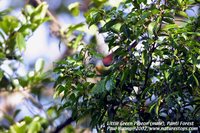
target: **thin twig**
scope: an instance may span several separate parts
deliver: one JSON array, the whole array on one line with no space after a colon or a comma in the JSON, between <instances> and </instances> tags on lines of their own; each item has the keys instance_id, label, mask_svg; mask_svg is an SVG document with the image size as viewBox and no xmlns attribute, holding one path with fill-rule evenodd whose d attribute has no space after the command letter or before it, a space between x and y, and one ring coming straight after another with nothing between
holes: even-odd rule
<instances>
[{"instance_id":1,"label":"thin twig","mask_svg":"<svg viewBox=\"0 0 200 133\"><path fill-rule=\"evenodd\" d=\"M59 28L61 28L61 24L60 23L55 17L49 10L47 10L47 14L51 19L52 22L56 24ZM34 0L36 1L38 5L42 3L42 1L40 0Z\"/></svg>"}]
</instances>

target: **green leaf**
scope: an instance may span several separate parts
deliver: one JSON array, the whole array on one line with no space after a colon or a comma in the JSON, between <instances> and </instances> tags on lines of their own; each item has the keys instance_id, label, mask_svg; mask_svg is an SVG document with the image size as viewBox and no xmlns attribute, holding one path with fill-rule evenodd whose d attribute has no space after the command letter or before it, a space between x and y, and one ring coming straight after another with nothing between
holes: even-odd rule
<instances>
[{"instance_id":1,"label":"green leaf","mask_svg":"<svg viewBox=\"0 0 200 133\"><path fill-rule=\"evenodd\" d=\"M68 28L67 33L65 36L68 38L71 34L72 36L72 33L76 30L77 30L85 25L82 23L78 23L80 24L72 25L71 24Z\"/></svg>"},{"instance_id":2,"label":"green leaf","mask_svg":"<svg viewBox=\"0 0 200 133\"><path fill-rule=\"evenodd\" d=\"M0 68L0 83L4 75L4 73Z\"/></svg>"},{"instance_id":3,"label":"green leaf","mask_svg":"<svg viewBox=\"0 0 200 133\"><path fill-rule=\"evenodd\" d=\"M13 118L14 118L19 114L21 110L19 109L17 109L14 113Z\"/></svg>"},{"instance_id":4,"label":"green leaf","mask_svg":"<svg viewBox=\"0 0 200 133\"><path fill-rule=\"evenodd\" d=\"M10 115L6 113L3 113L4 117L11 125L15 123L14 118Z\"/></svg>"},{"instance_id":5,"label":"green leaf","mask_svg":"<svg viewBox=\"0 0 200 133\"><path fill-rule=\"evenodd\" d=\"M161 11L157 9L155 9L151 10L151 11L153 15L156 15Z\"/></svg>"},{"instance_id":6,"label":"green leaf","mask_svg":"<svg viewBox=\"0 0 200 133\"><path fill-rule=\"evenodd\" d=\"M182 11L178 11L177 14L183 17L188 18L188 16L186 12Z\"/></svg>"},{"instance_id":7,"label":"green leaf","mask_svg":"<svg viewBox=\"0 0 200 133\"><path fill-rule=\"evenodd\" d=\"M0 29L0 34L1 38L5 41L5 39L6 41L5 36L1 30Z\"/></svg>"},{"instance_id":8,"label":"green leaf","mask_svg":"<svg viewBox=\"0 0 200 133\"><path fill-rule=\"evenodd\" d=\"M93 2L95 2L97 4L102 4L106 2L108 0L93 0Z\"/></svg>"},{"instance_id":9,"label":"green leaf","mask_svg":"<svg viewBox=\"0 0 200 133\"><path fill-rule=\"evenodd\" d=\"M53 97L55 98L59 96L59 94L60 94L65 91L66 91L66 87L65 86L60 84L60 86L59 84L56 88L56 92ZM57 83L59 81L57 78Z\"/></svg>"},{"instance_id":10,"label":"green leaf","mask_svg":"<svg viewBox=\"0 0 200 133\"><path fill-rule=\"evenodd\" d=\"M84 34L79 34L76 39L73 45L73 49L74 47L76 49L80 43L81 39L82 41L83 35Z\"/></svg>"},{"instance_id":11,"label":"green leaf","mask_svg":"<svg viewBox=\"0 0 200 133\"><path fill-rule=\"evenodd\" d=\"M163 20L164 21L170 24L174 24L174 20L173 19L168 17L164 17Z\"/></svg>"},{"instance_id":12,"label":"green leaf","mask_svg":"<svg viewBox=\"0 0 200 133\"><path fill-rule=\"evenodd\" d=\"M120 81L122 82L122 84L126 81L127 77L130 73L130 70L129 69L125 69L122 74Z\"/></svg>"},{"instance_id":13,"label":"green leaf","mask_svg":"<svg viewBox=\"0 0 200 133\"><path fill-rule=\"evenodd\" d=\"M4 59L6 57L4 53L0 52L0 59Z\"/></svg>"},{"instance_id":14,"label":"green leaf","mask_svg":"<svg viewBox=\"0 0 200 133\"><path fill-rule=\"evenodd\" d=\"M110 30L111 30L111 28L116 24L120 22L116 19L113 19L111 20L106 23L105 24L102 28L101 27L99 31L100 33L107 32Z\"/></svg>"},{"instance_id":15,"label":"green leaf","mask_svg":"<svg viewBox=\"0 0 200 133\"><path fill-rule=\"evenodd\" d=\"M26 44L24 37L22 34L23 33L17 32L16 34L16 38L15 42L16 40L16 45L19 49L21 51L25 50Z\"/></svg>"},{"instance_id":16,"label":"green leaf","mask_svg":"<svg viewBox=\"0 0 200 133\"><path fill-rule=\"evenodd\" d=\"M150 37L152 37L154 35L156 26L157 26L157 22L151 22L148 26L148 32Z\"/></svg>"},{"instance_id":17,"label":"green leaf","mask_svg":"<svg viewBox=\"0 0 200 133\"><path fill-rule=\"evenodd\" d=\"M167 24L161 29L167 31L170 29L174 29L179 28L177 24Z\"/></svg>"},{"instance_id":18,"label":"green leaf","mask_svg":"<svg viewBox=\"0 0 200 133\"><path fill-rule=\"evenodd\" d=\"M194 115L198 115L198 113L200 110L200 104L198 104L195 108L193 112Z\"/></svg>"},{"instance_id":19,"label":"green leaf","mask_svg":"<svg viewBox=\"0 0 200 133\"><path fill-rule=\"evenodd\" d=\"M30 122L34 119L29 116L25 116L24 119L25 122L29 124L30 123L32 123Z\"/></svg>"},{"instance_id":20,"label":"green leaf","mask_svg":"<svg viewBox=\"0 0 200 133\"><path fill-rule=\"evenodd\" d=\"M131 32L128 25L124 24L120 27L120 32L124 33L124 35L128 38L130 38Z\"/></svg>"},{"instance_id":21,"label":"green leaf","mask_svg":"<svg viewBox=\"0 0 200 133\"><path fill-rule=\"evenodd\" d=\"M169 75L170 75L168 71L164 71L164 75L166 80L168 79Z\"/></svg>"},{"instance_id":22,"label":"green leaf","mask_svg":"<svg viewBox=\"0 0 200 133\"><path fill-rule=\"evenodd\" d=\"M39 122L39 121L34 120L38 117L34 118L34 119L29 126L28 131L27 133L38 133L40 131L41 127L41 126Z\"/></svg>"},{"instance_id":23,"label":"green leaf","mask_svg":"<svg viewBox=\"0 0 200 133\"><path fill-rule=\"evenodd\" d=\"M161 102L161 95L158 99L158 100L155 111L157 116L159 115L159 110Z\"/></svg>"},{"instance_id":24,"label":"green leaf","mask_svg":"<svg viewBox=\"0 0 200 133\"><path fill-rule=\"evenodd\" d=\"M197 62L196 66L199 70L200 68L200 56L197 57Z\"/></svg>"},{"instance_id":25,"label":"green leaf","mask_svg":"<svg viewBox=\"0 0 200 133\"><path fill-rule=\"evenodd\" d=\"M199 82L196 76L194 75L196 74L192 74L193 77L195 81L197 86L199 86Z\"/></svg>"},{"instance_id":26,"label":"green leaf","mask_svg":"<svg viewBox=\"0 0 200 133\"><path fill-rule=\"evenodd\" d=\"M10 129L11 133L26 133L26 124L23 120L22 122L20 122L16 124L11 126Z\"/></svg>"},{"instance_id":27,"label":"green leaf","mask_svg":"<svg viewBox=\"0 0 200 133\"><path fill-rule=\"evenodd\" d=\"M31 15L31 21L38 24L38 25L42 23L44 21L41 21L45 18L48 8L48 4L45 2L42 3L37 7L36 8Z\"/></svg>"},{"instance_id":28,"label":"green leaf","mask_svg":"<svg viewBox=\"0 0 200 133\"><path fill-rule=\"evenodd\" d=\"M25 36L31 34L29 33L33 33L32 32L31 24L25 24L23 25L22 25L18 31L19 32L20 32Z\"/></svg>"},{"instance_id":29,"label":"green leaf","mask_svg":"<svg viewBox=\"0 0 200 133\"><path fill-rule=\"evenodd\" d=\"M26 16L29 15L31 15L34 11L34 7L31 5L27 4L24 9L22 13Z\"/></svg>"},{"instance_id":30,"label":"green leaf","mask_svg":"<svg viewBox=\"0 0 200 133\"><path fill-rule=\"evenodd\" d=\"M73 16L78 16L80 12L79 9L80 3L78 2L73 2L75 3L71 3L68 7L69 11L71 12Z\"/></svg>"},{"instance_id":31,"label":"green leaf","mask_svg":"<svg viewBox=\"0 0 200 133\"><path fill-rule=\"evenodd\" d=\"M147 2L147 0L137 0L138 5L139 4L143 3L146 4Z\"/></svg>"},{"instance_id":32,"label":"green leaf","mask_svg":"<svg viewBox=\"0 0 200 133\"><path fill-rule=\"evenodd\" d=\"M6 14L10 13L11 9L7 9L0 11L0 18L3 16L8 15Z\"/></svg>"},{"instance_id":33,"label":"green leaf","mask_svg":"<svg viewBox=\"0 0 200 133\"><path fill-rule=\"evenodd\" d=\"M112 78L107 81L106 82L105 87L107 91L109 91L113 89L114 89L115 85L115 84Z\"/></svg>"},{"instance_id":34,"label":"green leaf","mask_svg":"<svg viewBox=\"0 0 200 133\"><path fill-rule=\"evenodd\" d=\"M66 126L63 130L64 133L75 133L76 132L74 127L71 125L67 125L69 126Z\"/></svg>"},{"instance_id":35,"label":"green leaf","mask_svg":"<svg viewBox=\"0 0 200 133\"><path fill-rule=\"evenodd\" d=\"M152 113L152 110L156 107L157 103L155 103L151 105L149 109L149 113Z\"/></svg>"},{"instance_id":36,"label":"green leaf","mask_svg":"<svg viewBox=\"0 0 200 133\"><path fill-rule=\"evenodd\" d=\"M102 20L104 12L103 10L95 9L97 8L94 8L90 9L88 12L87 11L84 15L86 19L86 21L89 25L90 26L97 23L101 20Z\"/></svg>"},{"instance_id":37,"label":"green leaf","mask_svg":"<svg viewBox=\"0 0 200 133\"><path fill-rule=\"evenodd\" d=\"M14 32L15 30L19 25L19 21L16 17L12 16L4 16L2 20L0 20L0 27L5 33L6 34L10 34Z\"/></svg>"},{"instance_id":38,"label":"green leaf","mask_svg":"<svg viewBox=\"0 0 200 133\"><path fill-rule=\"evenodd\" d=\"M93 94L101 94L102 93L107 89L105 88L106 80L104 79L100 81L96 84L95 85L92 89L91 92Z\"/></svg>"},{"instance_id":39,"label":"green leaf","mask_svg":"<svg viewBox=\"0 0 200 133\"><path fill-rule=\"evenodd\" d=\"M35 64L35 72L41 72L43 70L45 62L43 62L45 61L41 58L37 60Z\"/></svg>"},{"instance_id":40,"label":"green leaf","mask_svg":"<svg viewBox=\"0 0 200 133\"><path fill-rule=\"evenodd\" d=\"M182 2L184 0L177 0L179 5L182 6L183 5Z\"/></svg>"},{"instance_id":41,"label":"green leaf","mask_svg":"<svg viewBox=\"0 0 200 133\"><path fill-rule=\"evenodd\" d=\"M148 59L148 55L146 50L145 49L142 53L142 61L143 65L147 65Z\"/></svg>"}]
</instances>

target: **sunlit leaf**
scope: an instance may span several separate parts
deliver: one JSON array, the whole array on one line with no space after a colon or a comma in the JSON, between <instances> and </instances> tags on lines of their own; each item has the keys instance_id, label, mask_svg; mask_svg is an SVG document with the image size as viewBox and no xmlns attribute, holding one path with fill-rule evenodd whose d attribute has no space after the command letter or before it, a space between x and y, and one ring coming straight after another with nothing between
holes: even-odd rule
<instances>
[{"instance_id":1,"label":"sunlit leaf","mask_svg":"<svg viewBox=\"0 0 200 133\"><path fill-rule=\"evenodd\" d=\"M174 29L179 28L177 24L168 24L164 25L165 26L161 29L163 30L167 30L166 31L170 29Z\"/></svg>"},{"instance_id":2,"label":"sunlit leaf","mask_svg":"<svg viewBox=\"0 0 200 133\"><path fill-rule=\"evenodd\" d=\"M31 5L27 4L25 7L24 11L21 13L24 13L24 15L31 15L34 11L34 7Z\"/></svg>"},{"instance_id":3,"label":"sunlit leaf","mask_svg":"<svg viewBox=\"0 0 200 133\"><path fill-rule=\"evenodd\" d=\"M2 17L2 20L0 20L0 27L6 34L10 34L10 33L14 32L14 31L19 25L19 21L16 17L12 16L7 16L9 15Z\"/></svg>"},{"instance_id":4,"label":"sunlit leaf","mask_svg":"<svg viewBox=\"0 0 200 133\"><path fill-rule=\"evenodd\" d=\"M73 32L77 30L78 30L84 26L84 24L82 23L81 23L74 25L70 25L68 28L67 32L65 36L68 37L71 35L72 35ZM66 32L66 31L65 30L65 32Z\"/></svg>"},{"instance_id":5,"label":"sunlit leaf","mask_svg":"<svg viewBox=\"0 0 200 133\"><path fill-rule=\"evenodd\" d=\"M43 62L45 61L41 58L37 60L35 64L35 72L41 72L43 70L45 62Z\"/></svg>"},{"instance_id":6,"label":"sunlit leaf","mask_svg":"<svg viewBox=\"0 0 200 133\"><path fill-rule=\"evenodd\" d=\"M118 20L114 19L115 20L111 20L106 23L102 28L101 27L99 32L101 33L106 32L108 32L110 29L111 31L111 29L114 25L118 23Z\"/></svg>"},{"instance_id":7,"label":"sunlit leaf","mask_svg":"<svg viewBox=\"0 0 200 133\"><path fill-rule=\"evenodd\" d=\"M143 65L146 65L148 61L148 54L146 50L145 49L142 53L142 61Z\"/></svg>"},{"instance_id":8,"label":"sunlit leaf","mask_svg":"<svg viewBox=\"0 0 200 133\"><path fill-rule=\"evenodd\" d=\"M155 110L157 117L159 114L159 110L161 102L161 95L158 99L157 104Z\"/></svg>"},{"instance_id":9,"label":"sunlit leaf","mask_svg":"<svg viewBox=\"0 0 200 133\"><path fill-rule=\"evenodd\" d=\"M179 5L182 5L182 1L184 0L177 0Z\"/></svg>"},{"instance_id":10,"label":"sunlit leaf","mask_svg":"<svg viewBox=\"0 0 200 133\"><path fill-rule=\"evenodd\" d=\"M40 123L39 122L39 121L34 120L38 117L34 118L34 119L29 126L27 133L36 133L40 131L41 127Z\"/></svg>"},{"instance_id":11,"label":"sunlit leaf","mask_svg":"<svg viewBox=\"0 0 200 133\"><path fill-rule=\"evenodd\" d=\"M73 45L73 49L74 47L76 49L80 43L83 37L83 34L79 34L76 39Z\"/></svg>"},{"instance_id":12,"label":"sunlit leaf","mask_svg":"<svg viewBox=\"0 0 200 133\"><path fill-rule=\"evenodd\" d=\"M78 2L73 2L75 3L71 3L68 7L69 11L73 14L71 15L78 16L80 12L79 9L80 3Z\"/></svg>"},{"instance_id":13,"label":"sunlit leaf","mask_svg":"<svg viewBox=\"0 0 200 133\"><path fill-rule=\"evenodd\" d=\"M37 24L41 24L42 23L44 18L45 18L47 12L48 6L49 5L45 2L42 3L37 7L36 8L33 12L32 14L31 12L31 21L37 23Z\"/></svg>"},{"instance_id":14,"label":"sunlit leaf","mask_svg":"<svg viewBox=\"0 0 200 133\"><path fill-rule=\"evenodd\" d=\"M24 51L26 47L26 43L23 35L21 34L23 33L17 32L16 35L16 45L19 49L20 51Z\"/></svg>"},{"instance_id":15,"label":"sunlit leaf","mask_svg":"<svg viewBox=\"0 0 200 133\"><path fill-rule=\"evenodd\" d=\"M165 79L169 79L168 78L170 74L169 72L165 71L164 72Z\"/></svg>"},{"instance_id":16,"label":"sunlit leaf","mask_svg":"<svg viewBox=\"0 0 200 133\"><path fill-rule=\"evenodd\" d=\"M186 12L182 11L178 11L177 14L183 17L188 18L188 16Z\"/></svg>"},{"instance_id":17,"label":"sunlit leaf","mask_svg":"<svg viewBox=\"0 0 200 133\"><path fill-rule=\"evenodd\" d=\"M83 15L86 17L86 21L89 25L90 26L97 23L101 20L102 20L102 16L103 17L102 15L104 14L104 11L103 10L99 10L94 8L91 9Z\"/></svg>"},{"instance_id":18,"label":"sunlit leaf","mask_svg":"<svg viewBox=\"0 0 200 133\"><path fill-rule=\"evenodd\" d=\"M26 131L26 124L23 120L22 122L18 122L17 124L11 126L10 129L11 133L25 133Z\"/></svg>"},{"instance_id":19,"label":"sunlit leaf","mask_svg":"<svg viewBox=\"0 0 200 133\"><path fill-rule=\"evenodd\" d=\"M151 22L148 26L148 32L150 37L152 37L154 35L157 24L157 22Z\"/></svg>"}]
</instances>

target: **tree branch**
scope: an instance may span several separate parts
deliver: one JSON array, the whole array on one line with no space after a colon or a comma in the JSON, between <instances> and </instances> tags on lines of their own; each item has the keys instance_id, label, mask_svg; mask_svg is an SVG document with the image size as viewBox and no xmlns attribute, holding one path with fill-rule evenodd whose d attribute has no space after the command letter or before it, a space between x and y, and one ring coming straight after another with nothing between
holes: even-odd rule
<instances>
[{"instance_id":1,"label":"tree branch","mask_svg":"<svg viewBox=\"0 0 200 133\"><path fill-rule=\"evenodd\" d=\"M59 28L61 28L61 24L60 23L55 17L49 10L47 10L47 14L51 19L52 22L56 24ZM42 3L42 1L40 0L34 0L36 1L38 5Z\"/></svg>"},{"instance_id":2,"label":"tree branch","mask_svg":"<svg viewBox=\"0 0 200 133\"><path fill-rule=\"evenodd\" d=\"M58 133L67 126L71 124L74 120L71 116L70 118L66 119L67 120L63 122L63 123L56 127L56 129L51 133Z\"/></svg>"},{"instance_id":3,"label":"tree branch","mask_svg":"<svg viewBox=\"0 0 200 133\"><path fill-rule=\"evenodd\" d=\"M150 60L149 65L148 65L146 70L144 71L146 72L145 77L145 81L143 86L142 89L143 90L146 88L148 79L149 79L149 70L151 65L153 61L153 59L152 55L156 48L155 44L156 46L156 42L154 40L153 46L150 51ZM158 34L160 31L162 27L162 24L163 16L162 16L164 11L161 10L161 15L160 13L161 17L160 25L159 25L157 33L154 33L155 37L155 40L158 40ZM144 94L143 96L145 96Z\"/></svg>"}]
</instances>

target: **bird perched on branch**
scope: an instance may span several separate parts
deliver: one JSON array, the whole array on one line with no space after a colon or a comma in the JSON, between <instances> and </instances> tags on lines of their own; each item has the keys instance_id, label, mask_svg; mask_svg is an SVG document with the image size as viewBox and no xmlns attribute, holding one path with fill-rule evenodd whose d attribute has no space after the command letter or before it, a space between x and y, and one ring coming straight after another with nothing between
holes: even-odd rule
<instances>
[{"instance_id":1,"label":"bird perched on branch","mask_svg":"<svg viewBox=\"0 0 200 133\"><path fill-rule=\"evenodd\" d=\"M98 75L106 75L110 73L110 69L111 65L115 62L127 61L127 57L119 57L121 56L117 54L119 54L119 50L118 48L113 52L112 52L106 56L102 58L92 58L89 63L95 65L95 69ZM129 51L136 46L137 42L135 40L135 42L131 44L127 51L127 52Z\"/></svg>"},{"instance_id":2,"label":"bird perched on branch","mask_svg":"<svg viewBox=\"0 0 200 133\"><path fill-rule=\"evenodd\" d=\"M115 62L123 61L127 61L127 59L128 58L124 57L119 58L120 54L119 55L120 51L119 47L115 47L115 48L110 51L114 51L113 52L109 52L111 53L107 55L102 58L94 58L90 59L89 63L95 65L95 68L98 75L108 75L106 74L110 73L110 66ZM128 50L123 51L126 52L132 51L130 50L133 48L135 48L138 43L137 41L133 41L127 49Z\"/></svg>"},{"instance_id":3,"label":"bird perched on branch","mask_svg":"<svg viewBox=\"0 0 200 133\"><path fill-rule=\"evenodd\" d=\"M114 57L113 53L112 53L108 55L102 58L103 59L97 58L93 58L90 60L90 64L91 64L95 65L95 69L98 75L104 75L109 73L110 71L110 65L112 65L114 61Z\"/></svg>"}]
</instances>

